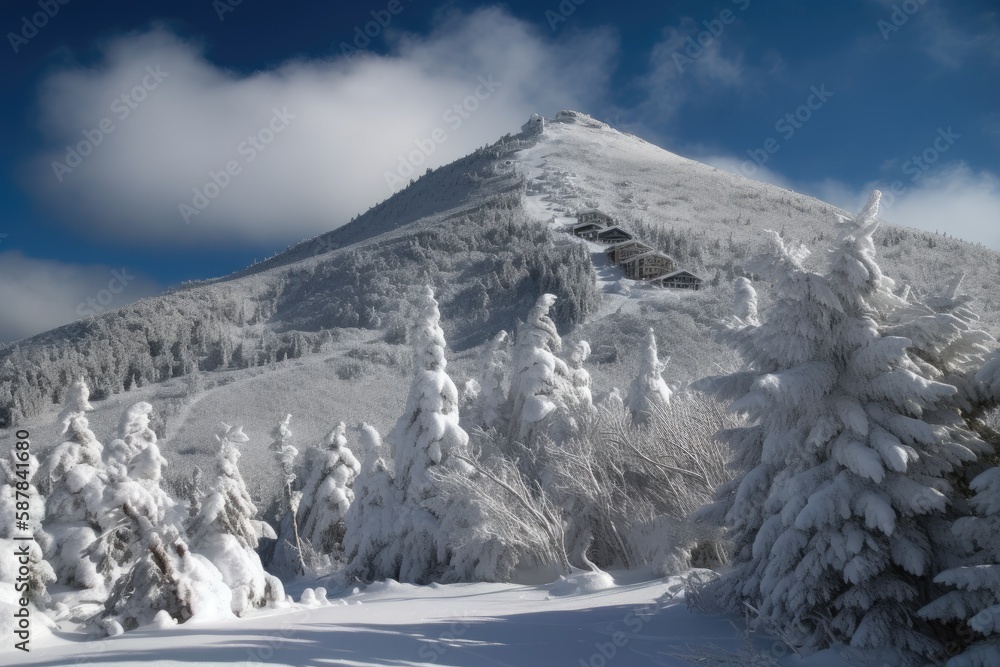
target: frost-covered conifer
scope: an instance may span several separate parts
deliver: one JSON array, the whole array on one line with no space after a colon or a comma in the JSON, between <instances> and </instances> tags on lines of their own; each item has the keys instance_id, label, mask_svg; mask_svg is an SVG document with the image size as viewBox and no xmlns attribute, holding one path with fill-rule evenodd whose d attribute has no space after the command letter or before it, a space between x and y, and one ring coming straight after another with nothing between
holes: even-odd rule
<instances>
[{"instance_id":1,"label":"frost-covered conifer","mask_svg":"<svg viewBox=\"0 0 1000 667\"><path fill-rule=\"evenodd\" d=\"M720 434L731 445L742 476L719 492L735 548L733 568L722 580L721 589L730 603L748 603L795 642L814 649L838 640L859 647L896 647L909 662L918 662L938 647L911 623L923 601L913 579L932 575L936 560L934 526L943 517L951 490L943 476L971 457L974 440L947 411L956 388L926 379L908 354L909 339L881 335L875 320L895 307L891 285L875 264L871 236L875 228L876 197L855 221L844 226L827 279L802 268L804 253L791 250L773 233L774 258L756 263L750 270L776 280L774 292L780 296L760 326L734 340L747 361L746 371L700 383L749 418L749 425Z\"/></svg>"},{"instance_id":2,"label":"frost-covered conifer","mask_svg":"<svg viewBox=\"0 0 1000 667\"><path fill-rule=\"evenodd\" d=\"M757 293L749 279L745 277L738 277L733 281L734 293L734 315L742 324L752 326L759 324Z\"/></svg>"},{"instance_id":3,"label":"frost-covered conifer","mask_svg":"<svg viewBox=\"0 0 1000 667\"><path fill-rule=\"evenodd\" d=\"M303 490L299 513L299 523L302 539L307 540L315 551L323 555L334 555L341 549L343 537L343 520L354 498L351 486L361 466L347 446L345 423L341 422L326 435L323 448L311 458L312 472Z\"/></svg>"},{"instance_id":4,"label":"frost-covered conifer","mask_svg":"<svg viewBox=\"0 0 1000 667\"><path fill-rule=\"evenodd\" d=\"M148 443L157 443L156 433L150 428L150 416L154 408L148 402L139 402L128 408L122 417L119 427L118 438L109 443L104 452L105 459L109 462L116 461L127 463Z\"/></svg>"},{"instance_id":5,"label":"frost-covered conifer","mask_svg":"<svg viewBox=\"0 0 1000 667\"><path fill-rule=\"evenodd\" d=\"M124 445L118 451L131 456L122 464L115 459L108 460L108 483L105 489L103 503L105 508L120 508L127 503L135 513L147 518L158 530L168 526L177 532L182 530L184 513L177 503L161 486L163 471L167 464L166 459L161 455L156 435L148 426L152 406L144 401L130 407L123 417L120 443ZM88 549L88 554L109 588L140 554L136 552L140 537L133 532L137 526L120 512L109 512L98 518L102 532L97 542Z\"/></svg>"},{"instance_id":6,"label":"frost-covered conifer","mask_svg":"<svg viewBox=\"0 0 1000 667\"><path fill-rule=\"evenodd\" d=\"M276 427L272 433L273 440L271 449L281 469L283 477L283 494L279 507L279 525L275 546L269 565L273 571L291 574L305 574L306 568L298 525L297 515L302 494L295 487L295 461L299 451L291 444L292 434L290 426L291 417L289 413Z\"/></svg>"},{"instance_id":7,"label":"frost-covered conifer","mask_svg":"<svg viewBox=\"0 0 1000 667\"><path fill-rule=\"evenodd\" d=\"M65 406L59 417L66 440L49 451L41 463L35 479L39 492L47 498L45 528L52 538L51 547L46 555L60 582L87 588L103 588L103 582L94 565L84 554L97 539L101 532L100 521L107 509L103 503L108 477L102 461L103 447L89 427L86 412L93 410L89 402L89 389L81 378L71 386L67 393Z\"/></svg>"},{"instance_id":8,"label":"frost-covered conifer","mask_svg":"<svg viewBox=\"0 0 1000 667\"><path fill-rule=\"evenodd\" d=\"M241 617L250 607L285 601L283 588L278 578L266 574L256 552L259 536L254 520L257 511L238 468L240 453L237 446L248 443L249 438L240 428L222 424L222 430L215 436L219 446L217 465L217 477L203 501L200 512L193 518L189 532L194 551L204 556L216 566L232 592L232 612Z\"/></svg>"},{"instance_id":9,"label":"frost-covered conifer","mask_svg":"<svg viewBox=\"0 0 1000 667\"><path fill-rule=\"evenodd\" d=\"M28 548L28 589L30 601L42 610L50 603L47 587L56 580L53 569L44 558L44 554L51 546L51 539L40 524L45 513L45 500L38 491L33 482L39 463L30 450L18 450L12 446L8 460L0 461L0 540L4 544L5 557L12 557L19 549ZM17 567L11 570L9 578L0 574L0 582L15 584ZM34 538L29 540L19 539L15 542L14 538Z\"/></svg>"},{"instance_id":10,"label":"frost-covered conifer","mask_svg":"<svg viewBox=\"0 0 1000 667\"><path fill-rule=\"evenodd\" d=\"M414 374L403 415L398 420L389 438L395 454L395 483L401 503L399 547L402 555L398 580L422 583L435 579L447 562L447 551L440 534L438 518L424 506L435 494L435 484L429 470L436 466L451 466L465 471L469 467L460 457L467 457L468 435L459 425L458 390L446 372L445 339L440 324L440 314L431 287L426 287L418 304L419 312L412 334L414 357Z\"/></svg>"},{"instance_id":11,"label":"frost-covered conifer","mask_svg":"<svg viewBox=\"0 0 1000 667\"><path fill-rule=\"evenodd\" d=\"M528 443L544 434L557 443L564 441L578 429L576 410L579 406L579 398L568 364L557 355L563 346L555 325L548 314L556 299L554 295L544 294L539 297L524 323L519 326L514 354L514 368L509 400L511 407L510 437Z\"/></svg>"},{"instance_id":12,"label":"frost-covered conifer","mask_svg":"<svg viewBox=\"0 0 1000 667\"><path fill-rule=\"evenodd\" d=\"M506 331L500 331L494 338L484 359L477 384L478 392L471 405L468 415L463 415L463 419L473 426L479 426L485 430L494 429L501 431L505 429L507 418L506 412L507 400L504 384L509 355L507 351L508 335Z\"/></svg>"},{"instance_id":13,"label":"frost-covered conifer","mask_svg":"<svg viewBox=\"0 0 1000 667\"><path fill-rule=\"evenodd\" d=\"M954 639L956 645L962 652L947 663L948 667L990 667L1000 663L1000 468L992 467L976 477L970 485L975 494L970 502L976 515L957 519L953 529L957 538L969 547L972 553L961 566L945 570L934 579L936 583L952 588L921 611L922 616L948 623L958 623L961 630Z\"/></svg>"},{"instance_id":14,"label":"frost-covered conifer","mask_svg":"<svg viewBox=\"0 0 1000 667\"><path fill-rule=\"evenodd\" d=\"M584 365L591 353L590 344L586 341L578 341L572 346L567 361L570 372L571 381L575 391L573 404L584 414L593 413L592 380Z\"/></svg>"},{"instance_id":15,"label":"frost-covered conifer","mask_svg":"<svg viewBox=\"0 0 1000 667\"><path fill-rule=\"evenodd\" d=\"M392 475L385 457L385 452L378 432L368 424L363 424L360 430L361 448L364 453L364 463L355 482L356 499L351 505L345 518L344 549L348 580L357 579L365 582L395 576L399 571L401 556L397 539L397 518L399 511Z\"/></svg>"},{"instance_id":16,"label":"frost-covered conifer","mask_svg":"<svg viewBox=\"0 0 1000 667\"><path fill-rule=\"evenodd\" d=\"M231 617L236 606L233 592L218 568L207 557L192 552L186 540L170 524L157 529L149 519L127 501L111 510L113 520L135 536L137 557L121 577L115 582L105 603L101 619L102 629L111 636L152 623L159 613L165 612L176 622L184 622L193 618L209 621Z\"/></svg>"},{"instance_id":17,"label":"frost-covered conifer","mask_svg":"<svg viewBox=\"0 0 1000 667\"><path fill-rule=\"evenodd\" d=\"M659 360L655 336L652 327L647 333L645 346L640 363L639 373L630 386L625 403L634 424L646 424L655 410L665 409L669 406L671 391L661 376L667 363Z\"/></svg>"}]
</instances>

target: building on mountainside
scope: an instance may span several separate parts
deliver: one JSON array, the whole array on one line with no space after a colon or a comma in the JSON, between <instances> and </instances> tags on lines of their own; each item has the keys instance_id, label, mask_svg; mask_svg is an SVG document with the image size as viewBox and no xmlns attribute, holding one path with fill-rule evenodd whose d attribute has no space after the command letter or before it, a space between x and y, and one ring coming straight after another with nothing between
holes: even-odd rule
<instances>
[{"instance_id":1,"label":"building on mountainside","mask_svg":"<svg viewBox=\"0 0 1000 667\"><path fill-rule=\"evenodd\" d=\"M613 244L631 240L634 238L632 234L618 226L613 226L597 233L594 239L599 243L606 244Z\"/></svg>"},{"instance_id":2,"label":"building on mountainside","mask_svg":"<svg viewBox=\"0 0 1000 667\"><path fill-rule=\"evenodd\" d=\"M602 225L592 222L574 224L571 231L575 236L591 240L595 238L597 233L604 229Z\"/></svg>"},{"instance_id":3,"label":"building on mountainside","mask_svg":"<svg viewBox=\"0 0 1000 667\"><path fill-rule=\"evenodd\" d=\"M614 220L610 215L606 214L599 210L595 209L586 209L578 212L577 215L578 224L589 223L599 224L602 228L614 225Z\"/></svg>"},{"instance_id":4,"label":"building on mountainside","mask_svg":"<svg viewBox=\"0 0 1000 667\"><path fill-rule=\"evenodd\" d=\"M703 283L702 279L685 270L679 270L660 276L653 280L654 283L665 288L674 288L699 290Z\"/></svg>"},{"instance_id":5,"label":"building on mountainside","mask_svg":"<svg viewBox=\"0 0 1000 667\"><path fill-rule=\"evenodd\" d=\"M649 251L629 258L620 264L627 278L643 281L653 279L675 271L674 261L670 256L658 251Z\"/></svg>"},{"instance_id":6,"label":"building on mountainside","mask_svg":"<svg viewBox=\"0 0 1000 667\"><path fill-rule=\"evenodd\" d=\"M611 246L605 253L609 260L616 265L634 256L652 251L653 248L637 240L621 242Z\"/></svg>"}]
</instances>

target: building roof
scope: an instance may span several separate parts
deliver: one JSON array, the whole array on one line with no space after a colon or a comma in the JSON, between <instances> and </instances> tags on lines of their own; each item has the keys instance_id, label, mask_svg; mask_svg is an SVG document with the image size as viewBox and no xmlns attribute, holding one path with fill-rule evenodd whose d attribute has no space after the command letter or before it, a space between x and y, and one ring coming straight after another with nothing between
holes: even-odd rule
<instances>
[{"instance_id":1,"label":"building roof","mask_svg":"<svg viewBox=\"0 0 1000 667\"><path fill-rule=\"evenodd\" d=\"M629 257L628 259L623 260L622 264L631 263L639 259L652 256L659 256L667 259L673 262L673 258L665 253L658 251L653 250ZM675 271L674 273L680 273Z\"/></svg>"},{"instance_id":2,"label":"building roof","mask_svg":"<svg viewBox=\"0 0 1000 667\"><path fill-rule=\"evenodd\" d=\"M658 277L657 280L666 280L681 275L685 275L690 276L698 280L704 282L701 278L690 272L686 270L677 270L665 275Z\"/></svg>"},{"instance_id":3,"label":"building roof","mask_svg":"<svg viewBox=\"0 0 1000 667\"><path fill-rule=\"evenodd\" d=\"M628 231L619 226L615 225L607 228L602 231L601 235L617 230L627 234L631 236L631 232Z\"/></svg>"},{"instance_id":4,"label":"building roof","mask_svg":"<svg viewBox=\"0 0 1000 667\"><path fill-rule=\"evenodd\" d=\"M604 229L601 225L591 222L585 222L583 223L577 223L572 226L572 230L575 231L581 228L586 227L594 227Z\"/></svg>"},{"instance_id":5,"label":"building roof","mask_svg":"<svg viewBox=\"0 0 1000 667\"><path fill-rule=\"evenodd\" d=\"M643 242L633 238L629 240L624 241L613 244L608 247L607 252L610 252L617 249L622 248L629 245L640 245L649 249L652 250L652 248Z\"/></svg>"}]
</instances>

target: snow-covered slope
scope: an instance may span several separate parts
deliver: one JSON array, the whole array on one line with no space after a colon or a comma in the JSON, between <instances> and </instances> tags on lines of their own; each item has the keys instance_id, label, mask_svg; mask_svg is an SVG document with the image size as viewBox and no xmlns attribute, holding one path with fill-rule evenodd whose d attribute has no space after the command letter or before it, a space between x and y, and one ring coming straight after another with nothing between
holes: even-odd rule
<instances>
[{"instance_id":1,"label":"snow-covered slope","mask_svg":"<svg viewBox=\"0 0 1000 667\"><path fill-rule=\"evenodd\" d=\"M814 248L813 262L825 262L824 244L833 239L837 209L823 202L682 158L579 113L561 111L539 134L510 136L457 162L426 174L403 191L347 224L234 275L178 288L170 293L0 349L0 423L31 429L38 453L59 440L54 417L68 378L84 374L95 393L94 429L107 440L125 406L142 399L151 402L161 416L157 428L172 480L186 476L210 448L212 431L219 420L243 424L254 445L243 461L263 508L277 488L269 476L268 433L287 413L293 413L298 447L314 444L338 420L354 426L364 419L385 433L401 411L411 355L405 341L410 309L406 298L423 283L433 283L439 298L456 381L469 377L483 343L500 329L512 329L542 290L561 295L556 314L564 335L591 342L595 394L629 384L647 329L653 326L673 389L734 362L729 352L710 338L710 327L731 308L731 280L761 245L763 229L775 229ZM1000 255L961 242L886 224L878 233L880 263L888 275L927 294L942 290L959 267L968 272L964 285L989 330L998 330ZM705 279L705 289L695 293L658 290L622 279L596 246L574 239L566 230L578 208L598 207ZM595 274L597 291L585 284Z\"/></svg>"}]
</instances>

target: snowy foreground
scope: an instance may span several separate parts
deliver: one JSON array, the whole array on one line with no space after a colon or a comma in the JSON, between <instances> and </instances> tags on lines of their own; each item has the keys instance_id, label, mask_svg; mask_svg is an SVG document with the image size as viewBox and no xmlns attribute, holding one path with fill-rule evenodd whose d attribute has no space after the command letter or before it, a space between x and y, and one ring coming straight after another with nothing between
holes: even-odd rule
<instances>
[{"instance_id":1,"label":"snowy foreground","mask_svg":"<svg viewBox=\"0 0 1000 667\"><path fill-rule=\"evenodd\" d=\"M604 573L580 575L537 587L506 584L466 584L415 586L393 582L372 584L367 589L281 610L255 611L243 619L218 624L190 622L163 630L130 632L114 638L83 642L81 636L59 632L35 645L29 656L20 652L0 653L0 663L25 665L97 665L258 664L299 666L316 665L459 665L464 666L589 665L690 665L705 651L715 656L744 657L747 665L799 665L821 667L845 664L842 657L829 650L802 661L779 642L764 638L746 639L727 618L708 616L686 606L680 577L642 581L641 573L615 573L616 581ZM301 591L294 590L296 600L302 598Z\"/></svg>"}]
</instances>

